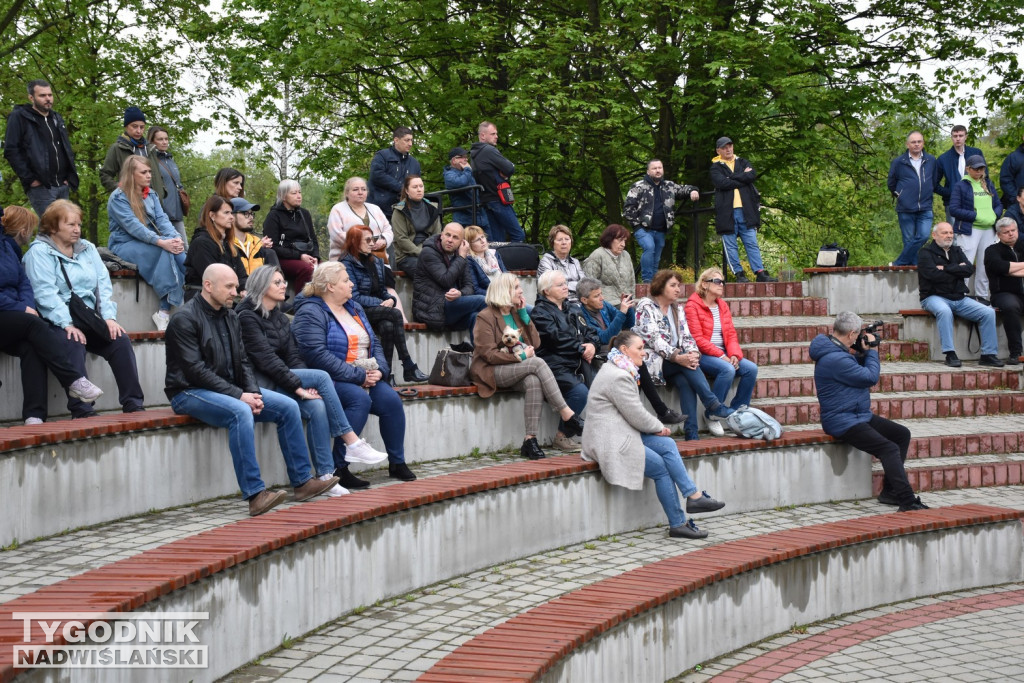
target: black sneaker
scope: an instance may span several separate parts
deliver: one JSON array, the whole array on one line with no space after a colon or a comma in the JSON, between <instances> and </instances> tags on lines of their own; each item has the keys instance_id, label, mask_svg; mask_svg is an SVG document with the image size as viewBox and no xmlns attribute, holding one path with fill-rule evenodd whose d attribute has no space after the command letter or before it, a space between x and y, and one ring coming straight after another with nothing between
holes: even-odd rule
<instances>
[{"instance_id":1,"label":"black sneaker","mask_svg":"<svg viewBox=\"0 0 1024 683\"><path fill-rule=\"evenodd\" d=\"M778 278L771 276L769 272L765 269L756 272L756 282L778 282Z\"/></svg>"},{"instance_id":2,"label":"black sneaker","mask_svg":"<svg viewBox=\"0 0 1024 683\"><path fill-rule=\"evenodd\" d=\"M737 283L748 283L752 282L748 279L743 271L737 272L739 273L734 273L734 281Z\"/></svg>"},{"instance_id":3,"label":"black sneaker","mask_svg":"<svg viewBox=\"0 0 1024 683\"><path fill-rule=\"evenodd\" d=\"M886 491L882 491L878 497L877 502L884 505L895 506L899 506L899 500L891 493Z\"/></svg>"},{"instance_id":4,"label":"black sneaker","mask_svg":"<svg viewBox=\"0 0 1024 683\"><path fill-rule=\"evenodd\" d=\"M914 497L910 502L901 504L899 506L899 512L931 509L921 501L919 497Z\"/></svg>"},{"instance_id":5,"label":"black sneaker","mask_svg":"<svg viewBox=\"0 0 1024 683\"><path fill-rule=\"evenodd\" d=\"M335 474L339 477L339 484L344 488L351 490L369 488L370 482L362 479L351 473L348 467L337 470Z\"/></svg>"},{"instance_id":6,"label":"black sneaker","mask_svg":"<svg viewBox=\"0 0 1024 683\"><path fill-rule=\"evenodd\" d=\"M546 458L545 454L539 445L535 437L531 437L531 438L524 440L521 447L520 454L523 457L532 460L537 460Z\"/></svg>"},{"instance_id":7,"label":"black sneaker","mask_svg":"<svg viewBox=\"0 0 1024 683\"><path fill-rule=\"evenodd\" d=\"M723 508L726 504L711 497L706 491L702 491L701 497L697 499L687 498L686 505L686 512L690 514L710 512L716 511Z\"/></svg>"},{"instance_id":8,"label":"black sneaker","mask_svg":"<svg viewBox=\"0 0 1024 683\"><path fill-rule=\"evenodd\" d=\"M945 353L945 357L946 355L945 364L950 367L962 367L962 361L958 357L955 351L949 351Z\"/></svg>"},{"instance_id":9,"label":"black sneaker","mask_svg":"<svg viewBox=\"0 0 1024 683\"><path fill-rule=\"evenodd\" d=\"M1000 360L996 355L990 354L985 354L980 357L979 364L980 366L993 367L1004 367L1004 362Z\"/></svg>"},{"instance_id":10,"label":"black sneaker","mask_svg":"<svg viewBox=\"0 0 1024 683\"><path fill-rule=\"evenodd\" d=\"M416 475L409 469L407 465L404 463L390 464L388 469L390 477L398 479L402 481L413 481L417 479Z\"/></svg>"},{"instance_id":11,"label":"black sneaker","mask_svg":"<svg viewBox=\"0 0 1024 683\"><path fill-rule=\"evenodd\" d=\"M1010 366L1016 366L1021 364L1020 357L1021 353L1011 353L1005 362L1005 365Z\"/></svg>"},{"instance_id":12,"label":"black sneaker","mask_svg":"<svg viewBox=\"0 0 1024 683\"><path fill-rule=\"evenodd\" d=\"M702 539L708 537L708 532L700 529L692 520L688 520L685 524L675 527L669 528L669 536L674 538Z\"/></svg>"},{"instance_id":13,"label":"black sneaker","mask_svg":"<svg viewBox=\"0 0 1024 683\"><path fill-rule=\"evenodd\" d=\"M582 436L584 429L584 420L580 418L578 414L575 414L567 420L563 421L565 427L561 430L569 437Z\"/></svg>"},{"instance_id":14,"label":"black sneaker","mask_svg":"<svg viewBox=\"0 0 1024 683\"><path fill-rule=\"evenodd\" d=\"M665 413L657 418L664 425L684 423L686 416L674 410L670 409Z\"/></svg>"}]
</instances>

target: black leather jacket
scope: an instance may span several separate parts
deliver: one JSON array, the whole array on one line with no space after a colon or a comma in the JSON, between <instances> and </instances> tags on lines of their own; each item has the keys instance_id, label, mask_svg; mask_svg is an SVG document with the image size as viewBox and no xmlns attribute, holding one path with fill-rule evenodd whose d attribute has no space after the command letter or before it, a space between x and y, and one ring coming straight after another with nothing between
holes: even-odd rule
<instances>
[{"instance_id":1,"label":"black leather jacket","mask_svg":"<svg viewBox=\"0 0 1024 683\"><path fill-rule=\"evenodd\" d=\"M188 388L202 388L239 399L243 393L259 393L259 388L244 348L238 316L231 309L214 310L202 296L195 296L172 316L165 334L166 360L165 392L169 399ZM214 339L213 317L225 315L233 352L230 360L225 356L220 343ZM233 364L234 385L227 378L229 361Z\"/></svg>"},{"instance_id":2,"label":"black leather jacket","mask_svg":"<svg viewBox=\"0 0 1024 683\"><path fill-rule=\"evenodd\" d=\"M598 331L587 324L584 314L578 304L564 303L561 309L542 295L537 298L535 307L529 314L540 336L541 344L536 350L536 355L546 361L563 392L567 391L580 382L589 383L593 375L588 363L583 360L583 344L591 342L598 351L601 347Z\"/></svg>"}]
</instances>

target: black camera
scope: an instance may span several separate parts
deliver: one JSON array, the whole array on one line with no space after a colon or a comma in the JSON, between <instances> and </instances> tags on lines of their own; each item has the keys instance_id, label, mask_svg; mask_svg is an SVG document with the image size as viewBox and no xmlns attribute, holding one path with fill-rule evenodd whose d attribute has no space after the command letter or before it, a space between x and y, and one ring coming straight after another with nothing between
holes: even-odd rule
<instances>
[{"instance_id":1,"label":"black camera","mask_svg":"<svg viewBox=\"0 0 1024 683\"><path fill-rule=\"evenodd\" d=\"M881 338L880 329L885 322L881 320L877 320L871 324L864 327L861 331L853 347L861 353L866 353L869 348L878 348ZM874 336L874 341L868 341L867 336L869 334Z\"/></svg>"}]
</instances>

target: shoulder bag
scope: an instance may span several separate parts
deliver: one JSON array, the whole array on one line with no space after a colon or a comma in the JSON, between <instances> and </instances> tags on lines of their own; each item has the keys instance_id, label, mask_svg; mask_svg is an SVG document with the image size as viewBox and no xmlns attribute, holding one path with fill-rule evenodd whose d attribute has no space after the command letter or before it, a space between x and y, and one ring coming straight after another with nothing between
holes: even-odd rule
<instances>
[{"instance_id":1,"label":"shoulder bag","mask_svg":"<svg viewBox=\"0 0 1024 683\"><path fill-rule=\"evenodd\" d=\"M472 386L469 374L469 370L473 354L469 352L459 352L448 348L438 351L428 380L429 384L450 387Z\"/></svg>"},{"instance_id":2,"label":"shoulder bag","mask_svg":"<svg viewBox=\"0 0 1024 683\"><path fill-rule=\"evenodd\" d=\"M74 326L83 331L87 337L92 336L100 340L109 339L110 335L109 329L105 320L95 308L89 306L80 296L75 293L62 261L58 256L58 263L70 292L70 299L68 305L69 310Z\"/></svg>"}]
</instances>

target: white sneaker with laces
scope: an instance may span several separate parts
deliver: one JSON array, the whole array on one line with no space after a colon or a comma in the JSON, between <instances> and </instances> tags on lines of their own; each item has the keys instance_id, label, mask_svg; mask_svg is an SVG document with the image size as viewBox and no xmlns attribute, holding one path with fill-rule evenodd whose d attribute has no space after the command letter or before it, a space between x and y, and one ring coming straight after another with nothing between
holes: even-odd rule
<instances>
[{"instance_id":1,"label":"white sneaker with laces","mask_svg":"<svg viewBox=\"0 0 1024 683\"><path fill-rule=\"evenodd\" d=\"M361 439L350 445L346 445L346 450L345 459L349 462L356 462L366 464L377 464L387 459L387 453L375 450L368 443L365 439Z\"/></svg>"},{"instance_id":2,"label":"white sneaker with laces","mask_svg":"<svg viewBox=\"0 0 1024 683\"><path fill-rule=\"evenodd\" d=\"M157 328L157 330L162 332L165 331L169 323L169 313L164 310L160 310L153 314L152 319Z\"/></svg>"},{"instance_id":3,"label":"white sneaker with laces","mask_svg":"<svg viewBox=\"0 0 1024 683\"><path fill-rule=\"evenodd\" d=\"M350 493L350 491L339 484L336 484L324 493L329 497L339 497ZM318 477L319 480L324 481L329 479L335 475L329 473Z\"/></svg>"},{"instance_id":4,"label":"white sneaker with laces","mask_svg":"<svg viewBox=\"0 0 1024 683\"><path fill-rule=\"evenodd\" d=\"M74 381L67 389L69 395L82 401L89 403L93 402L104 393L100 388L95 385L83 376Z\"/></svg>"},{"instance_id":5,"label":"white sneaker with laces","mask_svg":"<svg viewBox=\"0 0 1024 683\"><path fill-rule=\"evenodd\" d=\"M725 436L725 430L723 426L719 420L711 419L708 422L708 429L711 435L718 437Z\"/></svg>"}]
</instances>

